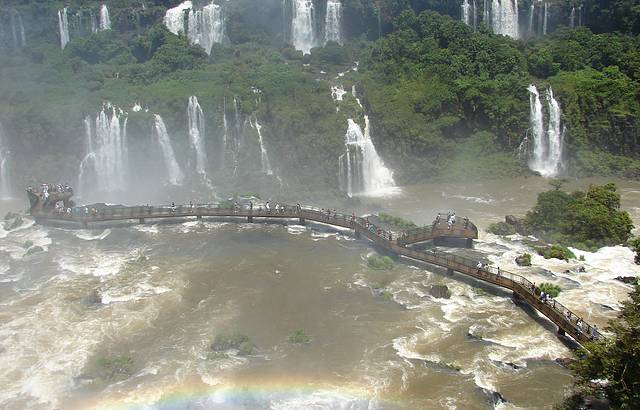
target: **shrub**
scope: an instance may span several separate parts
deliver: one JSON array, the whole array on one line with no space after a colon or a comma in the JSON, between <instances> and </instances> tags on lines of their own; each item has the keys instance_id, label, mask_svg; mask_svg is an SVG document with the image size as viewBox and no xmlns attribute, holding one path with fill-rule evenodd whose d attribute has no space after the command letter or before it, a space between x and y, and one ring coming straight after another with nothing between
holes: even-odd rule
<instances>
[{"instance_id":1,"label":"shrub","mask_svg":"<svg viewBox=\"0 0 640 410\"><path fill-rule=\"evenodd\" d=\"M213 342L210 347L212 351L219 352L231 349L239 349L245 343L250 343L249 337L243 334L237 333L227 335L225 334L217 334Z\"/></svg>"},{"instance_id":2,"label":"shrub","mask_svg":"<svg viewBox=\"0 0 640 410\"><path fill-rule=\"evenodd\" d=\"M384 213L379 213L378 218L381 222L386 223L405 230L411 229L417 227L414 223L408 220L388 214Z\"/></svg>"},{"instance_id":3,"label":"shrub","mask_svg":"<svg viewBox=\"0 0 640 410\"><path fill-rule=\"evenodd\" d=\"M487 229L487 232L497 235L504 236L508 235L512 235L516 233L515 227L504 222L491 223Z\"/></svg>"},{"instance_id":4,"label":"shrub","mask_svg":"<svg viewBox=\"0 0 640 410\"><path fill-rule=\"evenodd\" d=\"M542 283L538 286L541 291L553 298L556 298L559 294L561 292L561 288L559 286L549 283L544 282L546 283Z\"/></svg>"},{"instance_id":5,"label":"shrub","mask_svg":"<svg viewBox=\"0 0 640 410\"><path fill-rule=\"evenodd\" d=\"M206 360L211 361L222 360L227 359L229 358L228 354L227 354L223 352L219 352L213 351L215 352L209 352L206 357Z\"/></svg>"},{"instance_id":6,"label":"shrub","mask_svg":"<svg viewBox=\"0 0 640 410\"><path fill-rule=\"evenodd\" d=\"M104 384L109 384L115 382L124 380L132 376L134 367L134 360L128 356L114 356L112 357L100 357L90 363L85 372L86 377L93 379L93 383Z\"/></svg>"},{"instance_id":7,"label":"shrub","mask_svg":"<svg viewBox=\"0 0 640 410\"><path fill-rule=\"evenodd\" d=\"M537 253L542 256L546 259L550 259L552 258L559 259L567 261L570 259L574 259L577 257L568 248L558 245L553 245L548 247L542 247L536 248Z\"/></svg>"},{"instance_id":8,"label":"shrub","mask_svg":"<svg viewBox=\"0 0 640 410\"><path fill-rule=\"evenodd\" d=\"M310 338L305 332L303 329L297 329L294 333L289 336L289 342L293 344L305 344L310 343L311 339Z\"/></svg>"},{"instance_id":9,"label":"shrub","mask_svg":"<svg viewBox=\"0 0 640 410\"><path fill-rule=\"evenodd\" d=\"M520 266L531 266L531 254L527 253L525 253L521 255L517 257L516 256L515 262Z\"/></svg>"},{"instance_id":10,"label":"shrub","mask_svg":"<svg viewBox=\"0 0 640 410\"><path fill-rule=\"evenodd\" d=\"M393 268L394 264L393 260L388 256L370 255L367 260L368 264L372 269L381 270L389 270Z\"/></svg>"}]
</instances>

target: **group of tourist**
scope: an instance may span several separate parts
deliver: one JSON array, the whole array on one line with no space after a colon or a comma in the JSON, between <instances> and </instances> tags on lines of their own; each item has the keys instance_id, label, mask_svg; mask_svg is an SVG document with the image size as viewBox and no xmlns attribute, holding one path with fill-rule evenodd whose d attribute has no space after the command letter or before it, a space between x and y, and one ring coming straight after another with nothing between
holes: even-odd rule
<instances>
[{"instance_id":1,"label":"group of tourist","mask_svg":"<svg viewBox=\"0 0 640 410\"><path fill-rule=\"evenodd\" d=\"M28 192L35 194L39 197L45 202L49 200L51 194L60 193L73 192L72 188L67 184L52 184L42 183L39 188L34 188L30 185L27 189Z\"/></svg>"},{"instance_id":2,"label":"group of tourist","mask_svg":"<svg viewBox=\"0 0 640 410\"><path fill-rule=\"evenodd\" d=\"M449 212L448 211L446 220L447 222L447 229L450 230L456 223L457 218L455 212ZM442 214L438 213L433 224L434 229L437 225L439 225L442 220ZM463 219L463 225L465 229L467 229L469 225L469 221L468 217L465 216Z\"/></svg>"}]
</instances>

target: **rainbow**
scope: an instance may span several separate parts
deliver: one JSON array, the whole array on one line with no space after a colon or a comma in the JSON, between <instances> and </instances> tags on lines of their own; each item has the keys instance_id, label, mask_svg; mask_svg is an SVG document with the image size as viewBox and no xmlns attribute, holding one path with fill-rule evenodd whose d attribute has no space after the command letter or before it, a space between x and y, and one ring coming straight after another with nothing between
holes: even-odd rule
<instances>
[{"instance_id":1,"label":"rainbow","mask_svg":"<svg viewBox=\"0 0 640 410\"><path fill-rule=\"evenodd\" d=\"M254 380L243 380L237 383L225 382L211 386L204 383L198 379L179 385L156 385L116 391L106 391L93 397L84 399L71 404L70 409L123 410L153 409L172 410L195 408L220 409L309 408L343 408L368 409L372 405L377 408L391 409L406 408L399 399L393 399L388 397L380 398L375 395L371 388L347 383L340 386L333 384L298 379Z\"/></svg>"}]
</instances>

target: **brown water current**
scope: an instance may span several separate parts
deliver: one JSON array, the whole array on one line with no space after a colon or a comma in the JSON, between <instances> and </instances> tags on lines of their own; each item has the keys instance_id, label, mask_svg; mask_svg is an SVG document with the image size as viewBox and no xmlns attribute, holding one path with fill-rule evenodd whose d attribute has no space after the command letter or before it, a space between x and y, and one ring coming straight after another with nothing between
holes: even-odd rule
<instances>
[{"instance_id":1,"label":"brown water current","mask_svg":"<svg viewBox=\"0 0 640 410\"><path fill-rule=\"evenodd\" d=\"M515 304L507 292L400 258L390 271L373 270L366 263L367 256L376 252L366 241L353 239L351 233L320 225L241 223L207 220L82 230L75 230L27 225L9 233L0 229L0 394L0 409L74 408L241 409L423 409L551 408L565 396L573 381L569 372L553 360L572 354L566 344L556 337L552 325L533 310ZM534 204L537 193L550 187L541 177L470 184L432 184L404 187L395 196L344 202L317 193L290 200L362 214L383 211L424 224L430 223L437 212L451 210L474 221L482 231L473 251L460 251L539 281L554 282L564 288L558 300L601 327L615 315L630 288L613 278L640 275L629 248L612 247L584 255L586 261L552 262L534 255L532 268L516 267L514 257L530 249L520 237L498 238L482 230L507 214L523 215ZM99 357L127 356L133 359L129 379L101 381L92 379L91 366ZM212 359L210 345L218 334L244 333L256 347L246 356L232 348ZM622 205L640 225L640 183L616 180L623 197ZM451 299L436 299L428 293L432 284L446 284L452 293ZM294 345L288 337L301 328L311 341ZM569 181L567 189L582 188L605 180ZM45 251L26 257L25 241L44 247ZM24 203L0 203L1 211L23 207ZM576 273L578 266L585 266L586 273Z\"/></svg>"}]
</instances>

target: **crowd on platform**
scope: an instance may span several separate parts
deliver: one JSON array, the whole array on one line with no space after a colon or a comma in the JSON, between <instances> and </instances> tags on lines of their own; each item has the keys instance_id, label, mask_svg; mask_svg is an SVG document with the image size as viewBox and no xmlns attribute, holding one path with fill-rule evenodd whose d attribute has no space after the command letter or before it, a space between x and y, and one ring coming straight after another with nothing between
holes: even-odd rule
<instances>
[{"instance_id":1,"label":"crowd on platform","mask_svg":"<svg viewBox=\"0 0 640 410\"><path fill-rule=\"evenodd\" d=\"M448 212L446 220L447 226L448 231L456 224L457 218L455 212ZM439 225L442 221L443 217L442 213L438 213L433 223L433 228ZM469 227L469 219L465 216L463 219L463 226L465 230Z\"/></svg>"}]
</instances>

